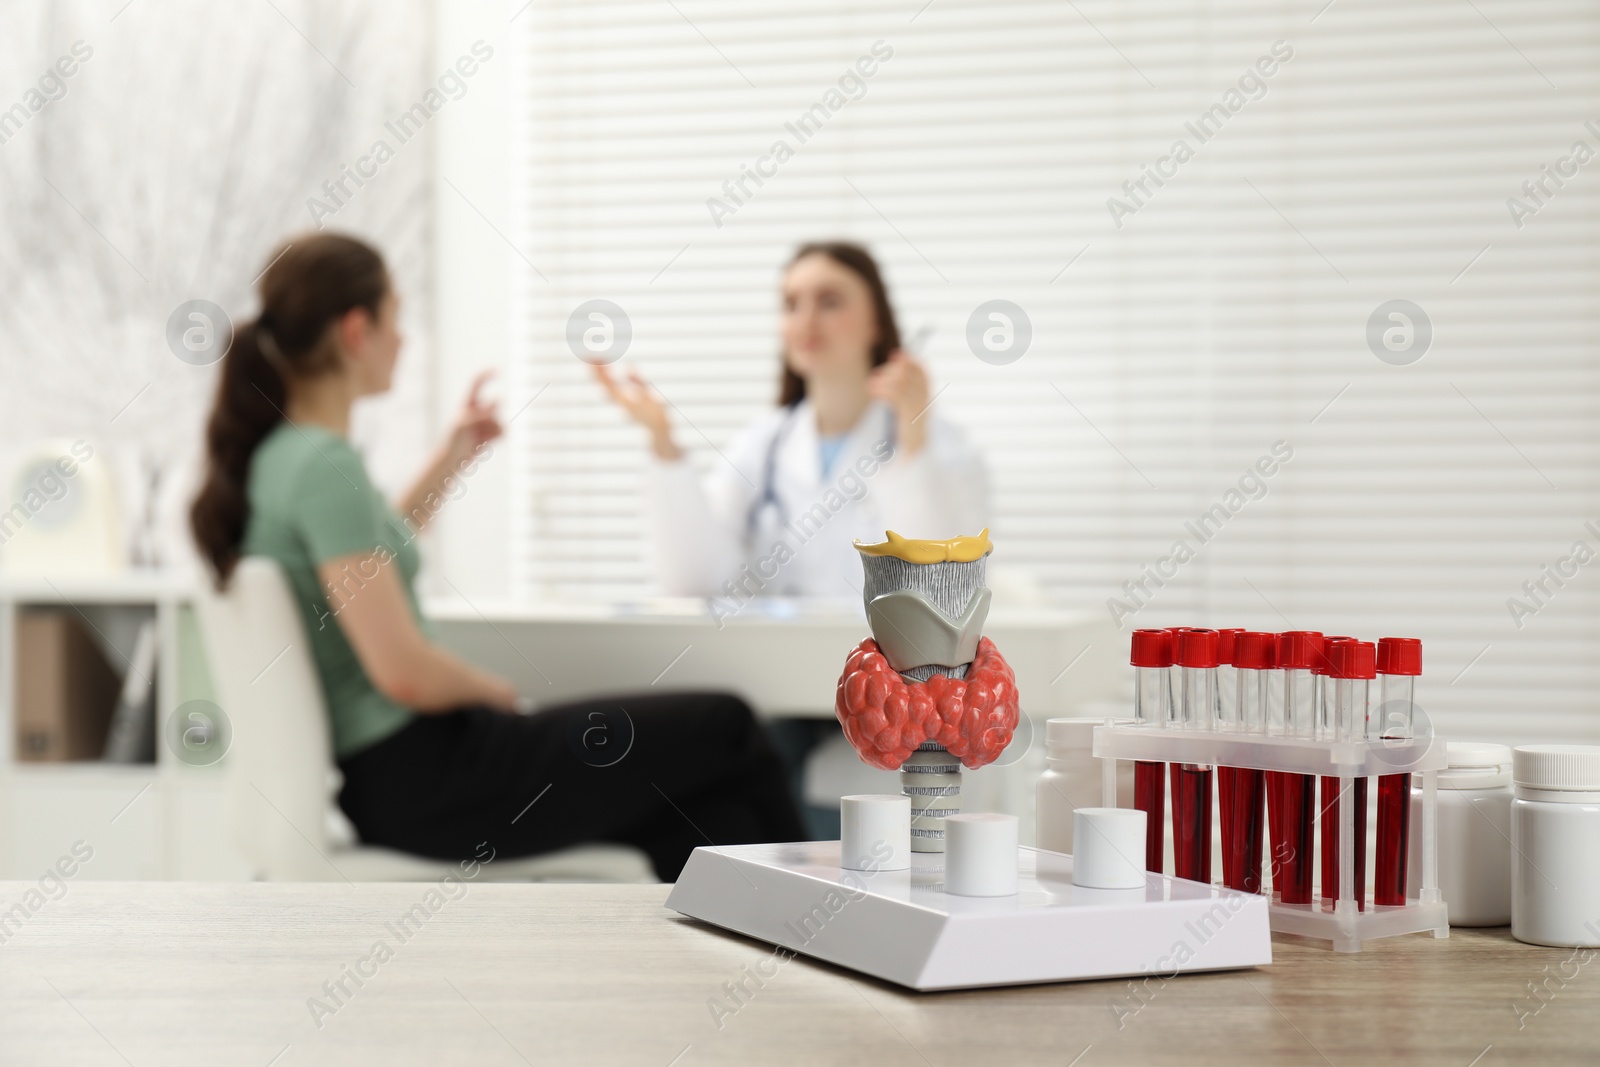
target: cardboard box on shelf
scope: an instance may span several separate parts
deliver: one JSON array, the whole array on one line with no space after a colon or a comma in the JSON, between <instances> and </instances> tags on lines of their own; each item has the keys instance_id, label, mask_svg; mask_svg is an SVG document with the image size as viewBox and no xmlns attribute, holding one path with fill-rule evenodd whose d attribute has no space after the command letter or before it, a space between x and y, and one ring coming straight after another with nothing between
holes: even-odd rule
<instances>
[{"instance_id":1,"label":"cardboard box on shelf","mask_svg":"<svg viewBox=\"0 0 1600 1067\"><path fill-rule=\"evenodd\" d=\"M20 762L46 762L101 759L109 725L122 680L73 611L31 608L18 613L16 630L15 757Z\"/></svg>"}]
</instances>

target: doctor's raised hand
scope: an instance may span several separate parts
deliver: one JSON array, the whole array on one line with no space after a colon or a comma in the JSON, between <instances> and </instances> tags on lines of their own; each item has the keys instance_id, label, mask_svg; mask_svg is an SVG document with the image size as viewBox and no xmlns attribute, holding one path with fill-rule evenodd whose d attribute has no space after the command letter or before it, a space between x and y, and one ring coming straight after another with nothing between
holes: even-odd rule
<instances>
[{"instance_id":1,"label":"doctor's raised hand","mask_svg":"<svg viewBox=\"0 0 1600 1067\"><path fill-rule=\"evenodd\" d=\"M907 457L916 455L926 443L926 428L922 418L930 404L929 378L923 365L904 349L896 349L889 356L887 362L873 369L867 383L868 396L889 405L895 416L896 452Z\"/></svg>"},{"instance_id":2,"label":"doctor's raised hand","mask_svg":"<svg viewBox=\"0 0 1600 1067\"><path fill-rule=\"evenodd\" d=\"M682 452L673 439L666 409L647 380L633 370L629 369L627 382L621 382L612 375L607 365L598 363L592 365L595 377L610 398L634 421L646 429L650 434L652 450L658 458L669 462L681 458Z\"/></svg>"}]
</instances>

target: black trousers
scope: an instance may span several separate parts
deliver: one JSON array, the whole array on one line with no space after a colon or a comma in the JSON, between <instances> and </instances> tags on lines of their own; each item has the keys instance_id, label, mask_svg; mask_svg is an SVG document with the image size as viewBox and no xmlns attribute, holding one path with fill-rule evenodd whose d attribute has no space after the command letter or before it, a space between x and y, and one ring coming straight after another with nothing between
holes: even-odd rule
<instances>
[{"instance_id":1,"label":"black trousers","mask_svg":"<svg viewBox=\"0 0 1600 1067\"><path fill-rule=\"evenodd\" d=\"M629 843L647 852L661 881L673 882L696 846L805 840L806 834L781 763L761 723L739 697L714 693L666 693L584 701L521 716L474 706L442 714L419 715L402 730L339 762L345 778L338 802L365 842L450 861L486 855L515 858L594 841Z\"/></svg>"}]
</instances>

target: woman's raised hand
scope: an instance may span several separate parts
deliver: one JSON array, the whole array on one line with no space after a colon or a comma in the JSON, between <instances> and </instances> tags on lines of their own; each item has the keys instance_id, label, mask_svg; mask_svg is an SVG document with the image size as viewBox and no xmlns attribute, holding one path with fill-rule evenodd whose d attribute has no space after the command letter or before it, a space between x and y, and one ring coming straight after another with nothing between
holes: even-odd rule
<instances>
[{"instance_id":1,"label":"woman's raised hand","mask_svg":"<svg viewBox=\"0 0 1600 1067\"><path fill-rule=\"evenodd\" d=\"M468 459L484 444L501 436L504 431L497 414L495 400L481 397L482 389L495 372L487 369L476 376L449 432L445 444L445 450L453 468Z\"/></svg>"},{"instance_id":2,"label":"woman's raised hand","mask_svg":"<svg viewBox=\"0 0 1600 1067\"><path fill-rule=\"evenodd\" d=\"M467 471L484 444L502 435L503 428L497 416L495 400L481 397L482 389L494 371L484 371L474 379L468 395L447 433L425 464L415 481L394 503L394 508L416 531L424 528L443 505L446 498L454 498L453 480Z\"/></svg>"},{"instance_id":3,"label":"woman's raised hand","mask_svg":"<svg viewBox=\"0 0 1600 1067\"><path fill-rule=\"evenodd\" d=\"M648 382L634 370L629 370L626 383L612 375L608 366L603 364L593 364L594 375L611 400L620 406L628 416L650 433L652 449L659 458L670 461L678 458L683 454L673 440L666 408Z\"/></svg>"},{"instance_id":4,"label":"woman's raised hand","mask_svg":"<svg viewBox=\"0 0 1600 1067\"><path fill-rule=\"evenodd\" d=\"M868 380L868 392L871 397L889 405L895 414L896 452L909 457L919 451L926 441L926 426L921 417L931 404L927 371L918 360L905 350L898 349L891 353L887 362L873 370Z\"/></svg>"}]
</instances>

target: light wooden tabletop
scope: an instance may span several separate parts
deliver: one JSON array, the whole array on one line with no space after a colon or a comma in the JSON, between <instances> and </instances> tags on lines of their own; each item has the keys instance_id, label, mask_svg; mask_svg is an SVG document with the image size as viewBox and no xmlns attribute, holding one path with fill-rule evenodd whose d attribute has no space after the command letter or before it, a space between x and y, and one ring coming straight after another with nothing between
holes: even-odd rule
<instances>
[{"instance_id":1,"label":"light wooden tabletop","mask_svg":"<svg viewBox=\"0 0 1600 1067\"><path fill-rule=\"evenodd\" d=\"M0 1063L292 1067L310 1064L615 1064L688 1067L706 1063L911 1065L1172 1063L1413 1064L1594 1063L1600 1060L1600 949L1588 954L1520 945L1503 929L1375 941L1359 956L1335 956L1320 944L1279 937L1270 968L1149 982L1138 990L1125 980L919 995L803 958L776 963L768 946L672 914L662 907L669 886L471 885L429 899L428 884L68 883L61 899L24 896L34 883L3 883L0 918ZM729 999L724 984L744 980L750 994L742 1004ZM323 987L342 978L350 994L334 999ZM423 907L407 929L399 922L416 904ZM367 972L359 987L346 970ZM761 987L745 976L765 971Z\"/></svg>"}]
</instances>

